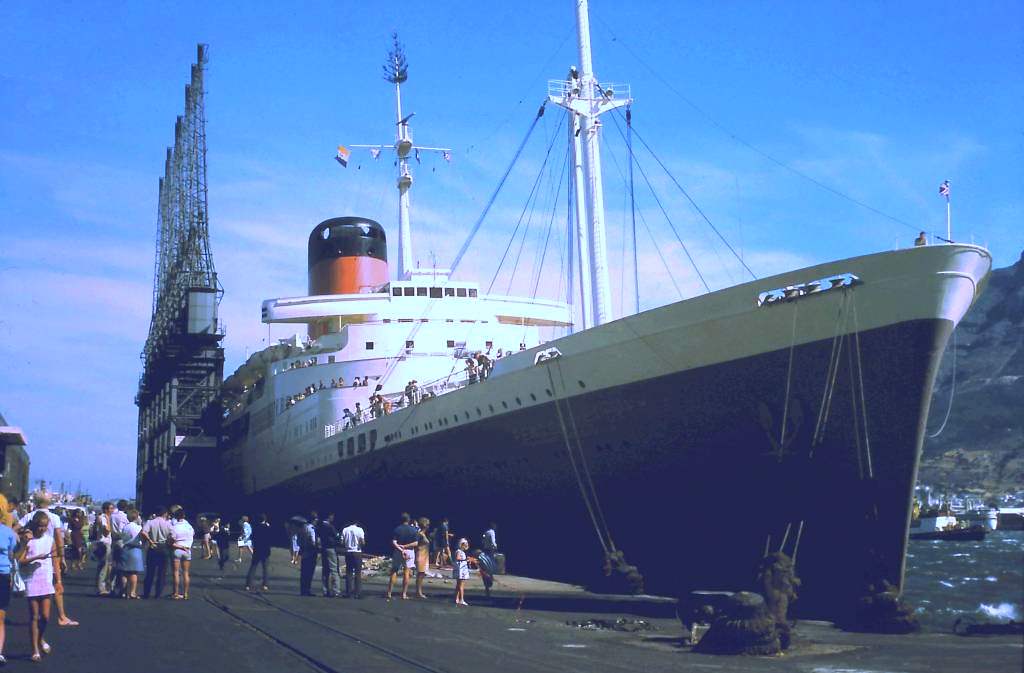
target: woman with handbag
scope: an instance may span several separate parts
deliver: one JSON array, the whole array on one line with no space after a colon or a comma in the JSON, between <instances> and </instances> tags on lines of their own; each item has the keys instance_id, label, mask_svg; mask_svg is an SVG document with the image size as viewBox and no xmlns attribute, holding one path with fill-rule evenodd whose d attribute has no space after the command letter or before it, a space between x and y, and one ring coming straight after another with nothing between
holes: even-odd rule
<instances>
[{"instance_id":1,"label":"woman with handbag","mask_svg":"<svg viewBox=\"0 0 1024 673\"><path fill-rule=\"evenodd\" d=\"M17 544L17 535L11 527L13 520L9 510L9 505L6 497L0 494L0 666L7 664L3 653L5 642L5 622L6 612L10 604L13 587L13 577L12 573L14 558L14 551Z\"/></svg>"}]
</instances>

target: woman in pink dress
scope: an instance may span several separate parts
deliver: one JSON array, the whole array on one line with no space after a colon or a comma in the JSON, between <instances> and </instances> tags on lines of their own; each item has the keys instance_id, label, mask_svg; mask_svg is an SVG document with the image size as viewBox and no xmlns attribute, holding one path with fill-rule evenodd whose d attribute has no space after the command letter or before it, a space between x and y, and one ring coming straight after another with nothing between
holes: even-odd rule
<instances>
[{"instance_id":1,"label":"woman in pink dress","mask_svg":"<svg viewBox=\"0 0 1024 673\"><path fill-rule=\"evenodd\" d=\"M51 599L55 592L53 581L53 572L54 538L47 533L49 518L45 511L37 511L26 527L19 531L20 541L14 554L20 565L20 572L25 583L30 615L30 627L33 651L32 660L39 661L42 655L49 655L52 647L45 641L44 636L51 610Z\"/></svg>"}]
</instances>

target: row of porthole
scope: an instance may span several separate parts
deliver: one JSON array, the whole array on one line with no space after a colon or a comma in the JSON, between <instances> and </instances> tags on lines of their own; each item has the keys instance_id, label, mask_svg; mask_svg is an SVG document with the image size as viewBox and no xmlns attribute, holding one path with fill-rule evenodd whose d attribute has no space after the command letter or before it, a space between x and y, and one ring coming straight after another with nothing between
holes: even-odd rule
<instances>
[{"instance_id":1,"label":"row of porthole","mask_svg":"<svg viewBox=\"0 0 1024 673\"><path fill-rule=\"evenodd\" d=\"M438 426L443 426L447 427L449 424L447 418L441 418L437 420ZM434 426L433 420L422 425L425 430L432 430ZM411 434L418 434L421 426L414 426L411 430ZM517 396L515 399L517 406L521 407L523 403L521 398ZM477 417L482 417L483 413L480 407L476 407ZM384 441L389 442L396 437L392 435L386 435ZM495 413L495 409L493 404L489 404L488 408L491 414ZM545 392L548 397L553 397L553 392L549 389L545 389ZM532 401L536 402L537 398L536 394L530 392L530 397ZM585 388L586 386L582 379L577 382L581 388ZM509 405L507 401L502 401L502 405L505 409L509 409ZM470 415L468 411L464 411L465 420L470 420ZM457 423L459 419L456 413L452 418L453 422Z\"/></svg>"}]
</instances>

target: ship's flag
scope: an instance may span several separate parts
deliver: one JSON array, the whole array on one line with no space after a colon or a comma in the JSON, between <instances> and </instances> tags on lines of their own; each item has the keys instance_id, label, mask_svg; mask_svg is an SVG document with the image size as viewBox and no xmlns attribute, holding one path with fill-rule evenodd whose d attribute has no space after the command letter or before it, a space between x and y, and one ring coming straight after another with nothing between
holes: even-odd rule
<instances>
[{"instance_id":1,"label":"ship's flag","mask_svg":"<svg viewBox=\"0 0 1024 673\"><path fill-rule=\"evenodd\" d=\"M443 151L443 159L447 162L451 162L451 153L448 151Z\"/></svg>"},{"instance_id":2,"label":"ship's flag","mask_svg":"<svg viewBox=\"0 0 1024 673\"><path fill-rule=\"evenodd\" d=\"M417 148L415 151L415 158L417 162L417 163L421 163L420 149Z\"/></svg>"},{"instance_id":3,"label":"ship's flag","mask_svg":"<svg viewBox=\"0 0 1024 673\"><path fill-rule=\"evenodd\" d=\"M375 161L379 156L381 152L382 151L378 148L370 148L370 152L372 157Z\"/></svg>"},{"instance_id":4,"label":"ship's flag","mask_svg":"<svg viewBox=\"0 0 1024 673\"><path fill-rule=\"evenodd\" d=\"M350 155L350 151L343 146L338 145L337 150L336 161L342 165L343 167L347 167Z\"/></svg>"},{"instance_id":5,"label":"ship's flag","mask_svg":"<svg viewBox=\"0 0 1024 673\"><path fill-rule=\"evenodd\" d=\"M940 186L939 191L940 196L945 196L948 200L950 196L950 184L949 180L945 180Z\"/></svg>"}]
</instances>

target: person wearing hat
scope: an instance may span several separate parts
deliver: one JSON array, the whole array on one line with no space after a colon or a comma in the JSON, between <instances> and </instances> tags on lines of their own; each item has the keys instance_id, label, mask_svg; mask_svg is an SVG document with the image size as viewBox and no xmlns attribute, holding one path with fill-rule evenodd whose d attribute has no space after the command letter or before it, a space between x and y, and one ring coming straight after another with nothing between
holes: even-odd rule
<instances>
[{"instance_id":1,"label":"person wearing hat","mask_svg":"<svg viewBox=\"0 0 1024 673\"><path fill-rule=\"evenodd\" d=\"M66 568L66 562L64 554L64 535L62 522L59 517L48 509L51 503L49 495L44 492L39 492L34 498L36 509L28 513L18 521L17 529L28 526L37 512L44 512L48 519L47 534L54 538L55 561L53 565L53 583L55 591L54 597L57 608L59 626L79 626L78 622L68 617L64 606L63 593L62 574Z\"/></svg>"}]
</instances>

